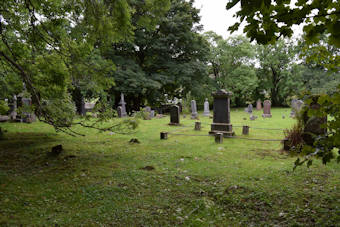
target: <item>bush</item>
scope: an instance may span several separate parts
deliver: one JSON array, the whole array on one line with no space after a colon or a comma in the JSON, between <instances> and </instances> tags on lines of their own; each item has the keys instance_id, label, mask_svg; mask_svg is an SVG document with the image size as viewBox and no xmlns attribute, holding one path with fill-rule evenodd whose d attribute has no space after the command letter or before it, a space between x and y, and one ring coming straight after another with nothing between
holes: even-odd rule
<instances>
[{"instance_id":1,"label":"bush","mask_svg":"<svg viewBox=\"0 0 340 227\"><path fill-rule=\"evenodd\" d=\"M288 129L284 130L284 134L287 141L287 145L290 151L297 153L300 153L304 143L302 135L303 133L303 129L302 125L298 122L298 123L294 125L291 129Z\"/></svg>"}]
</instances>

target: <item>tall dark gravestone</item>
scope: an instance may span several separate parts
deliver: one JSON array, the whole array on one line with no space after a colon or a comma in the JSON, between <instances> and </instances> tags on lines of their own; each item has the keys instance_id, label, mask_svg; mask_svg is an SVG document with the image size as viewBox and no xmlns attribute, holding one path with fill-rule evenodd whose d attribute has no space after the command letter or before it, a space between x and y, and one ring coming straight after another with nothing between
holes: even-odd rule
<instances>
[{"instance_id":1,"label":"tall dark gravestone","mask_svg":"<svg viewBox=\"0 0 340 227\"><path fill-rule=\"evenodd\" d=\"M170 121L169 125L179 125L180 123L180 116L179 107L176 105L175 105L171 107L170 110Z\"/></svg>"},{"instance_id":2,"label":"tall dark gravestone","mask_svg":"<svg viewBox=\"0 0 340 227\"><path fill-rule=\"evenodd\" d=\"M323 135L323 136L327 133L327 129L325 126L327 123L327 117L309 116L308 114L308 110L317 110L321 107L318 101L319 96L317 95L316 95L312 97L312 101L310 104L303 108L302 113L302 119L304 123L304 126L302 136L303 139L306 144L312 146L314 143L317 136Z\"/></svg>"},{"instance_id":3,"label":"tall dark gravestone","mask_svg":"<svg viewBox=\"0 0 340 227\"><path fill-rule=\"evenodd\" d=\"M232 130L232 125L230 122L230 98L232 94L232 92L228 92L222 89L212 94L214 98L213 105L213 122L211 125L211 130L209 134L223 133L224 138L225 137L232 136L235 134Z\"/></svg>"}]
</instances>

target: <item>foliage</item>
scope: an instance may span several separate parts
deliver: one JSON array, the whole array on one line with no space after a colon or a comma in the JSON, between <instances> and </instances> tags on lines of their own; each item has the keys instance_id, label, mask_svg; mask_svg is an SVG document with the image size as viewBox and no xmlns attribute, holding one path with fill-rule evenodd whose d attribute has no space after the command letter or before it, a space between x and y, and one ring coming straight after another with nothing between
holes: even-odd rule
<instances>
[{"instance_id":1,"label":"foliage","mask_svg":"<svg viewBox=\"0 0 340 227\"><path fill-rule=\"evenodd\" d=\"M299 121L292 127L292 128L284 130L285 139L289 140L288 141L288 146L292 152L299 153L301 152L302 147L304 143L302 136L303 130L303 128Z\"/></svg>"},{"instance_id":2,"label":"foliage","mask_svg":"<svg viewBox=\"0 0 340 227\"><path fill-rule=\"evenodd\" d=\"M291 43L282 39L271 45L258 45L257 55L260 65L259 69L257 73L261 85L260 88L262 90L266 90L269 94L271 98L273 106L278 106L286 103L286 98L290 96L297 95L302 87L301 71L296 63L296 47Z\"/></svg>"},{"instance_id":3,"label":"foliage","mask_svg":"<svg viewBox=\"0 0 340 227\"><path fill-rule=\"evenodd\" d=\"M237 3L241 3L241 9L235 14L241 20L229 28L230 31L234 31L238 29L241 22L245 22L244 32L252 39L262 44L273 43L281 37L290 37L293 33L292 25L304 24L305 39L310 43L318 43L322 34L329 36L328 44L335 46L340 47L339 19L340 13L340 7L337 1L311 0L313 1L300 0L296 1L288 0L230 0L227 5L227 9L233 8Z\"/></svg>"},{"instance_id":4,"label":"foliage","mask_svg":"<svg viewBox=\"0 0 340 227\"><path fill-rule=\"evenodd\" d=\"M295 164L296 166L301 165L306 162L309 166L312 162L312 157L316 157L321 158L323 163L325 164L329 163L332 159L336 158L338 163L340 162L340 86L338 86L337 91L330 95L325 94L321 95L316 98L314 95L306 94L304 98L307 105L314 102L320 105L319 109L314 108L314 109L308 108L308 116L323 117L327 117L327 124L322 126L327 129L326 135L314 135L315 139L313 146L304 145L302 152L307 156L302 160L298 159ZM338 151L339 155L335 156L334 152Z\"/></svg>"},{"instance_id":5,"label":"foliage","mask_svg":"<svg viewBox=\"0 0 340 227\"><path fill-rule=\"evenodd\" d=\"M205 33L205 37L210 43L211 54L209 60L211 69L210 69L214 76L217 88L223 88L233 92L232 102L238 106L243 105L247 102L252 102L254 98L256 88L258 85L258 81L256 76L254 64L255 64L255 47L250 43L248 39L242 36L231 37L225 40L221 37L212 32Z\"/></svg>"},{"instance_id":6,"label":"foliage","mask_svg":"<svg viewBox=\"0 0 340 227\"><path fill-rule=\"evenodd\" d=\"M59 114L66 110L70 111L68 115L74 114L69 105L74 105L67 101L73 91L87 97L105 97L107 92L114 84L114 80L110 75L115 68L112 61L102 57L102 51L108 46L119 41L131 41L134 37L132 21L132 15L137 13L133 5L134 1L121 0L109 1L84 1L80 0L64 1L37 0L25 1L19 1L5 0L0 3L1 16L0 21L0 51L1 67L0 86L6 88L0 91L0 95L7 97L19 92L23 81L26 85L27 89L31 95L36 115L43 121L54 126L58 130L69 126L69 122L64 122L64 116ZM167 0L161 1L149 0L139 4L150 18L139 23L153 28L161 13L167 10ZM45 103L60 103L52 108L47 108ZM72 119L69 115L66 119Z\"/></svg>"},{"instance_id":7,"label":"foliage","mask_svg":"<svg viewBox=\"0 0 340 227\"><path fill-rule=\"evenodd\" d=\"M144 26L140 26L141 17L146 17L147 12L142 11L133 15L132 21L134 26L135 39L132 43L122 42L118 43L108 50L105 56L113 60L117 64L117 69L113 75L115 82L120 85L114 88L110 91L116 96L122 92L125 94L129 109L139 110L140 106L147 102L150 105L159 104L163 99L164 94L168 94L169 98L177 97L180 98L190 91L196 94L200 94L201 88L204 83L207 79L207 75L205 63L208 50L207 44L198 32L201 28L199 24L200 18L198 15L199 10L194 8L192 1L177 0L173 0L168 11L158 22L155 30L151 30ZM133 4L135 9L139 9L141 2L137 1Z\"/></svg>"},{"instance_id":8,"label":"foliage","mask_svg":"<svg viewBox=\"0 0 340 227\"><path fill-rule=\"evenodd\" d=\"M0 100L0 115L4 115L8 113L7 112L9 111L9 108L7 104L4 100Z\"/></svg>"}]
</instances>

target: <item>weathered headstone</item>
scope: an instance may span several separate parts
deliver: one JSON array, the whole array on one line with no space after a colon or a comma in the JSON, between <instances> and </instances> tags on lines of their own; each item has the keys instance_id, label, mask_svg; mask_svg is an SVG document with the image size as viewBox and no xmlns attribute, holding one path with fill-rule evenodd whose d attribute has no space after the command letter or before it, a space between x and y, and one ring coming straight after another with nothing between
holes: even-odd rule
<instances>
[{"instance_id":1,"label":"weathered headstone","mask_svg":"<svg viewBox=\"0 0 340 227\"><path fill-rule=\"evenodd\" d=\"M124 99L124 95L125 94L121 93L121 98L119 104L121 107L121 117L125 117L127 116L126 107L126 103Z\"/></svg>"},{"instance_id":2,"label":"weathered headstone","mask_svg":"<svg viewBox=\"0 0 340 227\"><path fill-rule=\"evenodd\" d=\"M156 111L152 110L150 112L150 118L154 118L155 116L155 112Z\"/></svg>"},{"instance_id":3,"label":"weathered headstone","mask_svg":"<svg viewBox=\"0 0 340 227\"><path fill-rule=\"evenodd\" d=\"M170 121L169 125L179 125L180 123L180 118L179 107L177 105L173 105L170 109Z\"/></svg>"},{"instance_id":4,"label":"weathered headstone","mask_svg":"<svg viewBox=\"0 0 340 227\"><path fill-rule=\"evenodd\" d=\"M323 127L327 122L327 117L308 116L308 111L309 109L316 110L320 108L320 104L318 104L318 97L320 96L315 96L313 97L312 98L312 103L308 105L310 106L304 108L303 111L302 116L304 124L304 128L303 130L302 137L305 143L312 146L315 140L315 137L319 135L325 135L327 132L327 128Z\"/></svg>"},{"instance_id":5,"label":"weathered headstone","mask_svg":"<svg viewBox=\"0 0 340 227\"><path fill-rule=\"evenodd\" d=\"M197 119L198 114L197 111L196 101L194 100L192 100L191 103L191 119Z\"/></svg>"},{"instance_id":6,"label":"weathered headstone","mask_svg":"<svg viewBox=\"0 0 340 227\"><path fill-rule=\"evenodd\" d=\"M15 120L17 116L17 99L16 95L14 95L12 101L9 106L10 107L9 111L9 115L11 120Z\"/></svg>"},{"instance_id":7,"label":"weathered headstone","mask_svg":"<svg viewBox=\"0 0 340 227\"><path fill-rule=\"evenodd\" d=\"M150 106L146 106L145 109L145 111L150 113L151 111L151 107Z\"/></svg>"},{"instance_id":8,"label":"weathered headstone","mask_svg":"<svg viewBox=\"0 0 340 227\"><path fill-rule=\"evenodd\" d=\"M290 117L294 118L295 116L296 118L296 114L298 114L301 110L304 103L302 100L293 99L291 103L291 108L292 108L291 110Z\"/></svg>"},{"instance_id":9,"label":"weathered headstone","mask_svg":"<svg viewBox=\"0 0 340 227\"><path fill-rule=\"evenodd\" d=\"M256 110L261 110L262 108L262 103L260 99L258 101L257 99L256 106Z\"/></svg>"},{"instance_id":10,"label":"weathered headstone","mask_svg":"<svg viewBox=\"0 0 340 227\"><path fill-rule=\"evenodd\" d=\"M230 98L232 94L231 92L226 92L226 91L222 89L212 94L214 98L213 109L213 122L211 125L211 130L209 134L223 133L223 136L226 137L234 135L234 133L232 130L232 125L230 122Z\"/></svg>"},{"instance_id":11,"label":"weathered headstone","mask_svg":"<svg viewBox=\"0 0 340 227\"><path fill-rule=\"evenodd\" d=\"M209 103L207 98L206 97L204 104L204 109L203 116L210 116Z\"/></svg>"},{"instance_id":12,"label":"weathered headstone","mask_svg":"<svg viewBox=\"0 0 340 227\"><path fill-rule=\"evenodd\" d=\"M253 105L251 104L250 103L246 109L245 107L245 112L249 113L250 115L253 111Z\"/></svg>"},{"instance_id":13,"label":"weathered headstone","mask_svg":"<svg viewBox=\"0 0 340 227\"><path fill-rule=\"evenodd\" d=\"M123 117L122 116L122 108L123 107L119 106L117 108L117 113L119 118Z\"/></svg>"},{"instance_id":14,"label":"weathered headstone","mask_svg":"<svg viewBox=\"0 0 340 227\"><path fill-rule=\"evenodd\" d=\"M270 118L272 117L271 110L271 101L269 100L265 100L263 103L263 112L262 117L266 118Z\"/></svg>"}]
</instances>

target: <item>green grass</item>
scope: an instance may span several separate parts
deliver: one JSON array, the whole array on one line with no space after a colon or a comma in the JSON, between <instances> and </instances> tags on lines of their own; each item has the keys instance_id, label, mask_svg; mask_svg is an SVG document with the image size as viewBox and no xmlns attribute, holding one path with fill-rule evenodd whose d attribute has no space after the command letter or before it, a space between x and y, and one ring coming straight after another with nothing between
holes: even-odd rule
<instances>
[{"instance_id":1,"label":"green grass","mask_svg":"<svg viewBox=\"0 0 340 227\"><path fill-rule=\"evenodd\" d=\"M194 123L188 116L180 121L185 127L168 126L169 117L142 122L134 135L126 135L99 133L93 129L78 128L79 132L86 133L87 137L74 137L55 133L52 127L42 123L25 124L13 123L4 123L0 126L8 131L0 142L0 225L21 225L46 226L57 225L90 226L105 225L128 226L171 226L178 225L201 226L257 226L266 225L289 226L337 226L340 222L340 165L333 162L325 166L317 159L309 169L304 166L292 171L294 158L281 151L282 146L281 142L256 141L237 139L224 139L223 144L215 144L213 137L203 136L182 136L170 134L168 140L159 140L160 131L194 135L207 135L210 128L211 119L201 116L202 132L193 131ZM294 124L294 120L288 117L290 109L274 109L272 119L262 119L261 112L255 112L259 117L256 121L242 120L249 115L238 109L232 110L231 121L234 126L248 125L260 128L288 128ZM250 136L241 136L242 127L234 127L236 134L241 137L267 139L283 139L283 131L256 129L250 127ZM58 157L50 157L46 154L52 147L61 143L65 151ZM131 138L137 138L141 143L132 145L128 143ZM142 170L146 166L154 166L154 171ZM281 119L284 113L287 119Z\"/></svg>"}]
</instances>

